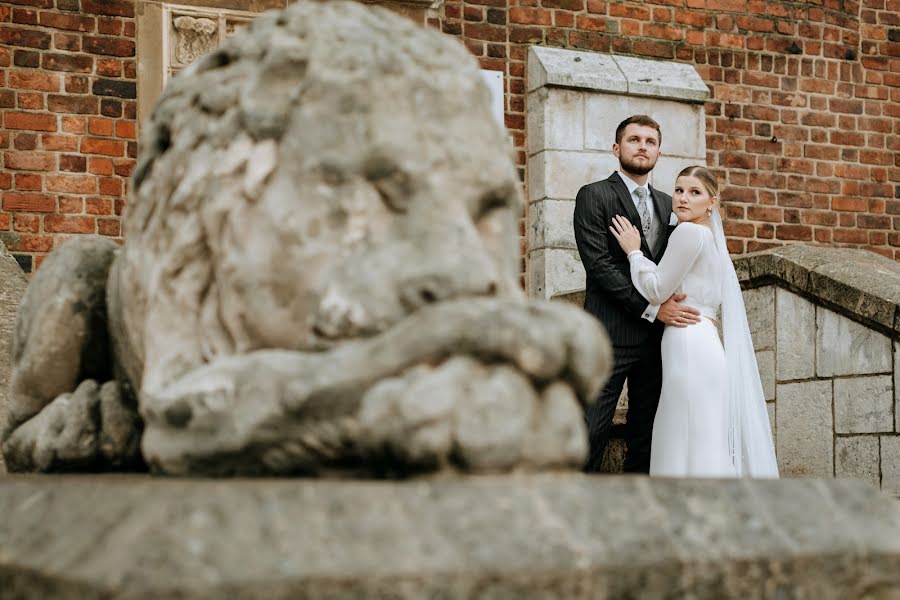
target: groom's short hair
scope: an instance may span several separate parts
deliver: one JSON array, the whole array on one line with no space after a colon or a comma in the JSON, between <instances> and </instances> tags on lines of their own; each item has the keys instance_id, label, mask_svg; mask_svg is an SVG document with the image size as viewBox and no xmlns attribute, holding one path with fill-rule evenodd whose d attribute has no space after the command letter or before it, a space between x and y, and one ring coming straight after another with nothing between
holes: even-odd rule
<instances>
[{"instance_id":1,"label":"groom's short hair","mask_svg":"<svg viewBox=\"0 0 900 600\"><path fill-rule=\"evenodd\" d=\"M662 137L660 125L652 118L646 115L633 115L622 121L618 126L616 130L615 139L616 144L620 144L625 128L631 124L635 124L654 128L659 133L659 142L661 146Z\"/></svg>"}]
</instances>

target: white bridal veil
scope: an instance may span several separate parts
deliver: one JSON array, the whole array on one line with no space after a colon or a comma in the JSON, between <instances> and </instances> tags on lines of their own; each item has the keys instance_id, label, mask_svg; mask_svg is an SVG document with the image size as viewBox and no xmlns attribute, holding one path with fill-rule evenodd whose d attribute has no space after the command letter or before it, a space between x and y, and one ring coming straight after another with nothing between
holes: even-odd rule
<instances>
[{"instance_id":1,"label":"white bridal veil","mask_svg":"<svg viewBox=\"0 0 900 600\"><path fill-rule=\"evenodd\" d=\"M727 371L728 387L727 394L729 421L729 444L735 468L739 477L766 478L779 478L778 469L769 419L740 286L727 247L721 218L718 211L714 208L709 223L713 232L723 275L722 329Z\"/></svg>"}]
</instances>

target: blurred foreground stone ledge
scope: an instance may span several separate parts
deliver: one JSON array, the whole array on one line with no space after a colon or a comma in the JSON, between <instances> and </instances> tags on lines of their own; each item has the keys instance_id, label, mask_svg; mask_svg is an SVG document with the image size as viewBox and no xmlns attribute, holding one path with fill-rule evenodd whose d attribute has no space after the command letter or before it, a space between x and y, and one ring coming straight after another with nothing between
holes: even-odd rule
<instances>
[{"instance_id":1,"label":"blurred foreground stone ledge","mask_svg":"<svg viewBox=\"0 0 900 600\"><path fill-rule=\"evenodd\" d=\"M256 480L197 480L120 476L12 476L0 479L0 597L25 599L42 598L493 598L894 598L900 596L900 503L859 482L810 480L754 481L676 480L562 474L402 481Z\"/></svg>"}]
</instances>

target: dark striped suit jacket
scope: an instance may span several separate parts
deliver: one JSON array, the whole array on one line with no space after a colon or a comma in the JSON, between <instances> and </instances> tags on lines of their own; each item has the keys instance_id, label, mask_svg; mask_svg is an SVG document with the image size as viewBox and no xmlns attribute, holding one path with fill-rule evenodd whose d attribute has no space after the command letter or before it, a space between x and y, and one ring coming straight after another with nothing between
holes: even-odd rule
<instances>
[{"instance_id":1,"label":"dark striped suit jacket","mask_svg":"<svg viewBox=\"0 0 900 600\"><path fill-rule=\"evenodd\" d=\"M606 328L613 346L638 346L652 335L660 336L664 325L659 322L651 323L641 317L648 303L631 284L630 268L627 256L609 230L615 215L625 216L640 230L640 218L625 184L616 171L608 179L583 186L577 194L574 215L574 230L578 251L586 272L585 309L601 321ZM655 248L651 250L642 234L641 249L645 255L658 263L666 248L669 235L674 228L667 225L672 213L671 196L650 188L655 211L655 216L663 225Z\"/></svg>"}]
</instances>

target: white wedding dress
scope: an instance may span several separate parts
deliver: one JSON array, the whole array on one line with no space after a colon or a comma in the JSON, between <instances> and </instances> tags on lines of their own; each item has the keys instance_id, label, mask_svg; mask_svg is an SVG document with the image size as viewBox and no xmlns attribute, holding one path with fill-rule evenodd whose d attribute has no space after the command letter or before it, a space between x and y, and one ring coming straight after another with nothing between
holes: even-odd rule
<instances>
[{"instance_id":1,"label":"white wedding dress","mask_svg":"<svg viewBox=\"0 0 900 600\"><path fill-rule=\"evenodd\" d=\"M676 292L688 296L680 303L697 309L701 315L700 323L682 328L666 326L661 345L663 379L659 405L652 432L650 474L658 476L735 477L740 474L735 465L729 439L728 372L725 355L716 324L718 310L722 303L724 274L713 233L707 226L687 222L678 225L671 235L664 255L658 265L636 251L629 254L632 280L638 291L652 304L661 304Z\"/></svg>"}]
</instances>

